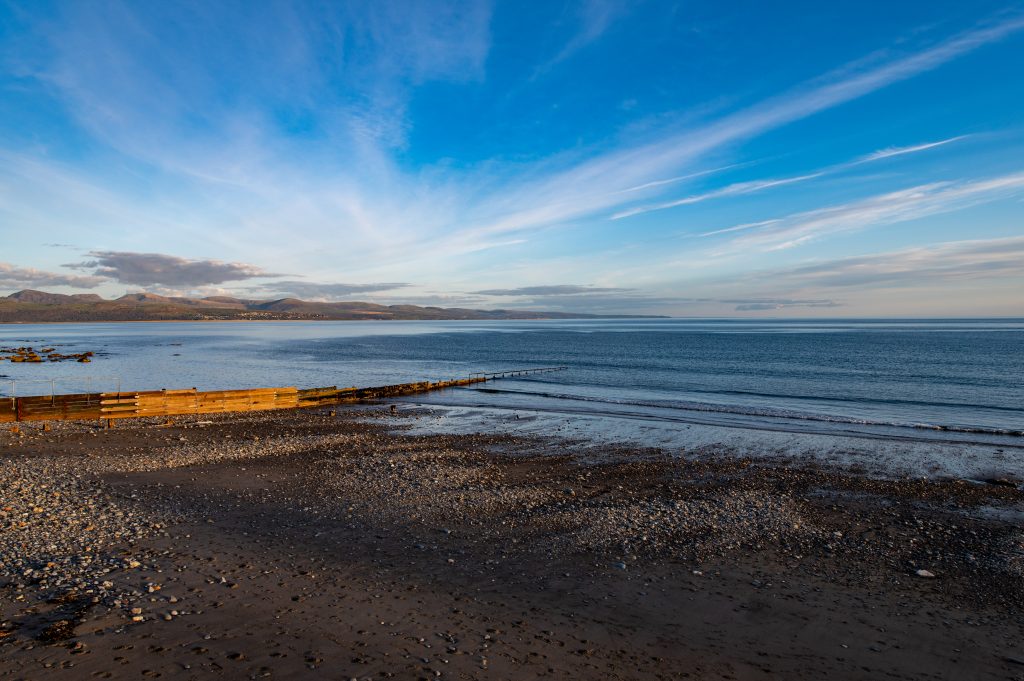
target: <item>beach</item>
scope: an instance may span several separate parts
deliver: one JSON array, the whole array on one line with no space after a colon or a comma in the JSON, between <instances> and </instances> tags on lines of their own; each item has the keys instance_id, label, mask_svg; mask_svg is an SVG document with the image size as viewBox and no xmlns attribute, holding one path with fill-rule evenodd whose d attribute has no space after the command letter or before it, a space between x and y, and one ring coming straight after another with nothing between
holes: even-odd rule
<instances>
[{"instance_id":1,"label":"beach","mask_svg":"<svg viewBox=\"0 0 1024 681\"><path fill-rule=\"evenodd\" d=\"M549 437L429 432L430 411L403 406L395 416L385 407L323 409L122 422L110 431L89 423L21 424L20 433L0 432L0 476L4 491L0 523L0 678L315 678L592 679L777 678L1023 679L1024 573L1023 492L1017 479L877 476L809 460L725 455L710 446L681 452L622 445L589 446Z\"/></svg>"}]
</instances>

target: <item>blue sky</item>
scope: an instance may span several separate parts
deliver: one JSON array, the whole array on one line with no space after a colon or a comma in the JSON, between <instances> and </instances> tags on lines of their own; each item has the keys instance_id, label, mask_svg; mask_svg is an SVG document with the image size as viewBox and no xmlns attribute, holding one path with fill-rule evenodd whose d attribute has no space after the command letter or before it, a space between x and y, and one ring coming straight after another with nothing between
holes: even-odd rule
<instances>
[{"instance_id":1,"label":"blue sky","mask_svg":"<svg viewBox=\"0 0 1024 681\"><path fill-rule=\"evenodd\" d=\"M964 1L730 3L700 2L265 2L0 2L0 294L26 288L116 296L141 289L169 295L231 295L493 307L708 316L1024 316L1024 3Z\"/></svg>"}]
</instances>

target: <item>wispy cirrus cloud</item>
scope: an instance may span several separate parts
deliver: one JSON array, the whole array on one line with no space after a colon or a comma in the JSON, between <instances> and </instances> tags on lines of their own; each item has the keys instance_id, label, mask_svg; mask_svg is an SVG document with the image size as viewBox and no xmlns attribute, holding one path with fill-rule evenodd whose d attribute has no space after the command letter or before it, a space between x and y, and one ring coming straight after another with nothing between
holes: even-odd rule
<instances>
[{"instance_id":1,"label":"wispy cirrus cloud","mask_svg":"<svg viewBox=\"0 0 1024 681\"><path fill-rule=\"evenodd\" d=\"M750 223L705 233L701 236L710 236L742 230L741 235L732 240L731 245L775 250L792 247L829 234L860 229L883 224L894 224L961 209L971 206L1004 198L1024 191L1024 173L1016 173L983 180L929 183L852 202L799 213L758 223Z\"/></svg>"},{"instance_id":2,"label":"wispy cirrus cloud","mask_svg":"<svg viewBox=\"0 0 1024 681\"><path fill-rule=\"evenodd\" d=\"M434 80L466 81L482 76L489 45L490 7L476 2L436 17L421 9L406 13L387 3L355 18L341 8L318 23L283 4L263 9L241 34L223 46L218 30L207 31L207 42L181 49L181 17L163 26L141 23L128 5L113 3L97 14L72 9L64 19L46 25L47 54L26 59L25 73L44 80L88 131L125 154L196 183L211 212L187 220L193 241L209 234L230 249L245 239L245 259L259 261L280 255L273 238L286 223L295 249L315 256L337 251L327 267L360 267L370 260L390 262L394 269L422 268L417 275L436 269L438 260L523 243L508 233L534 231L621 209L640 198L649 199L685 177L709 172L693 166L709 154L927 71L1024 28L1021 16L959 34L918 52L833 72L734 113L698 125L658 127L631 142L573 150L517 165L493 161L471 170L442 166L411 172L394 158L405 141L407 104L412 86ZM111 212L123 234L133 220L166 226L173 208L191 212L194 202L183 200L135 219L142 202L120 200L92 191L87 205L98 225ZM280 121L222 96L251 64L267 64L252 86L239 95L244 103L260 102L284 112ZM169 71L161 59L149 64L132 57L155 48L178 59ZM210 29L225 18L215 7L194 19ZM285 137L279 128L309 123L308 136ZM355 101L322 99L348 91L364 93ZM759 190L756 184L724 190L727 195ZM192 110L194 101L208 102L200 112ZM333 40L341 34L347 41L335 49ZM224 67L210 74L210 60ZM352 160L340 167L333 162L340 157ZM602 27L600 11L592 26ZM266 54L253 50L271 44ZM321 60L318 47L332 58Z\"/></svg>"},{"instance_id":3,"label":"wispy cirrus cloud","mask_svg":"<svg viewBox=\"0 0 1024 681\"><path fill-rule=\"evenodd\" d=\"M752 164L752 162L736 163L720 167L698 171L674 177L646 182L642 184L621 190L622 193L634 192L661 187L722 172Z\"/></svg>"},{"instance_id":4,"label":"wispy cirrus cloud","mask_svg":"<svg viewBox=\"0 0 1024 681\"><path fill-rule=\"evenodd\" d=\"M707 200L753 193L781 186L799 183L821 177L826 172L822 171L794 177L751 181L736 183L714 190L667 202L636 207L613 214L610 219L617 220L640 214L703 202Z\"/></svg>"},{"instance_id":5,"label":"wispy cirrus cloud","mask_svg":"<svg viewBox=\"0 0 1024 681\"><path fill-rule=\"evenodd\" d=\"M549 171L538 167L536 174L542 179L515 186L507 186L501 198L491 197L474 211L474 227L456 234L452 241L465 241L501 233L535 228L575 219L629 203L629 195L622 190L645 185L656 189L666 176L679 177L678 171L710 152L837 106L938 67L983 46L1002 39L1024 28L1024 16L1017 15L998 23L964 32L926 49L868 67L854 65L822 76L784 93L737 112L675 134L666 134L654 143L628 147L594 157L563 170Z\"/></svg>"},{"instance_id":6,"label":"wispy cirrus cloud","mask_svg":"<svg viewBox=\"0 0 1024 681\"><path fill-rule=\"evenodd\" d=\"M245 166L275 162L279 128L303 128L359 154L367 165L385 149L403 146L407 129L407 106L413 87L436 80L463 82L481 78L489 46L490 2L414 3L341 3L315 8L299 3L265 3L256 8L232 2L204 7L165 6L149 13L117 0L89 8L63 7L15 56L22 71L44 80L70 104L72 114L95 135L131 155L204 180L243 185L248 181ZM256 101L283 114L278 120L257 114ZM175 61L172 69L161 59L137 59L155 50ZM194 109L194 102L204 102L201 110ZM237 21L244 8L245 21Z\"/></svg>"},{"instance_id":7,"label":"wispy cirrus cloud","mask_svg":"<svg viewBox=\"0 0 1024 681\"><path fill-rule=\"evenodd\" d=\"M932 142L900 147L890 147L873 152L858 159L853 163L868 163L879 160L910 154L912 154L942 146L968 138L971 135L961 135Z\"/></svg>"},{"instance_id":8,"label":"wispy cirrus cloud","mask_svg":"<svg viewBox=\"0 0 1024 681\"><path fill-rule=\"evenodd\" d=\"M587 0L581 4L577 25L578 29L552 58L538 66L531 79L536 79L549 71L557 65L600 38L609 28L617 17L624 13L625 8L624 4L615 0Z\"/></svg>"},{"instance_id":9,"label":"wispy cirrus cloud","mask_svg":"<svg viewBox=\"0 0 1024 681\"><path fill-rule=\"evenodd\" d=\"M835 164L814 172L791 177L749 181L734 183L718 189L670 201L633 207L613 214L610 219L617 220L641 214L694 204L709 200L755 193L778 187L800 183L820 178L827 175L837 173L859 165L910 154L921 152L945 145L969 137L964 135L933 142L903 147L891 147L868 154L847 162Z\"/></svg>"},{"instance_id":10,"label":"wispy cirrus cloud","mask_svg":"<svg viewBox=\"0 0 1024 681\"><path fill-rule=\"evenodd\" d=\"M163 286L179 288L191 288L255 278L282 276L270 273L255 265L214 260L196 260L163 254L113 251L93 251L88 254L92 260L64 265L72 268L93 271L96 278L115 281L119 283L143 286Z\"/></svg>"}]
</instances>

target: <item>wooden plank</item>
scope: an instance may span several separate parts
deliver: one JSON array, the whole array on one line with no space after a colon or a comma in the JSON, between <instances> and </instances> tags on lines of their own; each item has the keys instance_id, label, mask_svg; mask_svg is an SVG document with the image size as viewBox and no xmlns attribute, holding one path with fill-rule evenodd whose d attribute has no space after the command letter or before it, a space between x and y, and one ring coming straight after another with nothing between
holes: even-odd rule
<instances>
[{"instance_id":1,"label":"wooden plank","mask_svg":"<svg viewBox=\"0 0 1024 681\"><path fill-rule=\"evenodd\" d=\"M16 398L19 403L25 405L44 405L67 404L98 404L102 401L83 395L54 395L56 396L24 397Z\"/></svg>"},{"instance_id":2,"label":"wooden plank","mask_svg":"<svg viewBox=\"0 0 1024 681\"><path fill-rule=\"evenodd\" d=\"M17 413L24 414L48 414L75 413L85 411L100 411L99 405L73 405L73 406L57 404L58 405L48 406L36 405L31 407L19 408Z\"/></svg>"},{"instance_id":3,"label":"wooden plank","mask_svg":"<svg viewBox=\"0 0 1024 681\"><path fill-rule=\"evenodd\" d=\"M296 391L300 397L304 399L310 398L330 396L338 393L338 388L333 386L332 387L305 389Z\"/></svg>"},{"instance_id":4,"label":"wooden plank","mask_svg":"<svg viewBox=\"0 0 1024 681\"><path fill-rule=\"evenodd\" d=\"M57 414L64 413L75 413L83 411L90 411L92 410L99 411L100 407L96 404L90 405L83 404L77 405L62 405L58 404L53 406L42 406L38 405L24 408L18 408L16 413L25 414L32 414L53 413Z\"/></svg>"},{"instance_id":5,"label":"wooden plank","mask_svg":"<svg viewBox=\"0 0 1024 681\"><path fill-rule=\"evenodd\" d=\"M20 421L39 421L62 420L84 420L100 418L100 413L98 410L94 412L90 411L85 411L68 413L54 412L48 413L44 412L40 413L23 414L17 419Z\"/></svg>"}]
</instances>

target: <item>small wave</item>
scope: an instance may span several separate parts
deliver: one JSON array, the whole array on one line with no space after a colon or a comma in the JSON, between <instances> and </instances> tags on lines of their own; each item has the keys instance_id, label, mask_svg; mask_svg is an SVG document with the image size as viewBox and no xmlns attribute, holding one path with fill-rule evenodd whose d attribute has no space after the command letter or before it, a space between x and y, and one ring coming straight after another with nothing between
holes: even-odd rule
<instances>
[{"instance_id":1,"label":"small wave","mask_svg":"<svg viewBox=\"0 0 1024 681\"><path fill-rule=\"evenodd\" d=\"M956 433L1019 437L1024 437L1024 430L1007 429L937 424L859 419L834 415L812 414L781 409L765 408L756 408L708 403L650 400L623 400L541 391L528 391L493 388L475 388L479 392L502 394L512 394L545 398L548 399L642 407L700 412L732 414L746 416L800 420L842 424L906 428Z\"/></svg>"}]
</instances>

